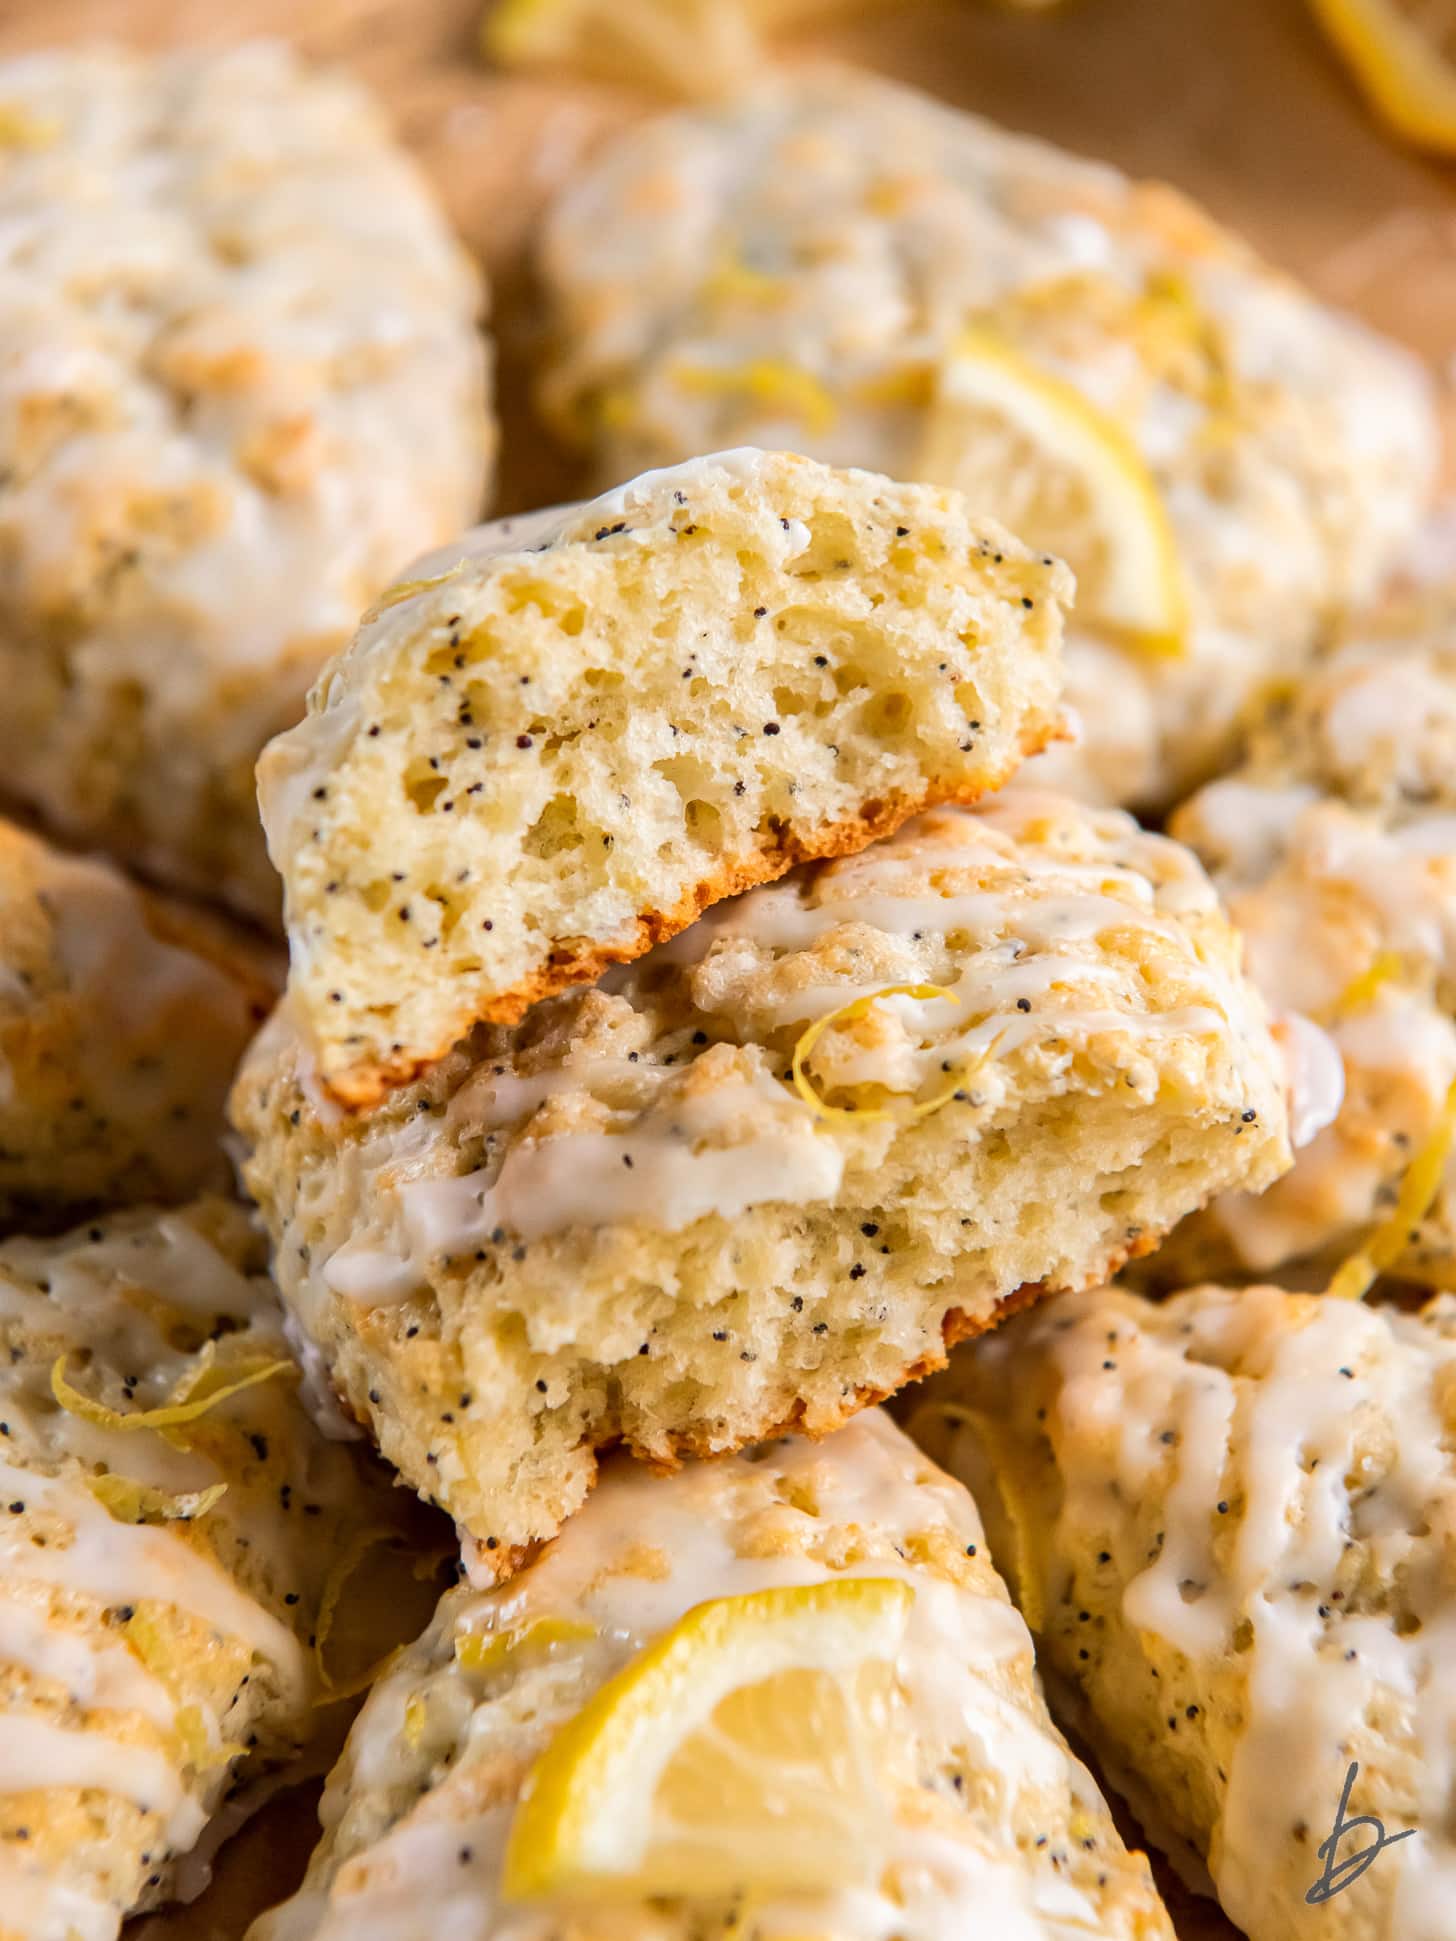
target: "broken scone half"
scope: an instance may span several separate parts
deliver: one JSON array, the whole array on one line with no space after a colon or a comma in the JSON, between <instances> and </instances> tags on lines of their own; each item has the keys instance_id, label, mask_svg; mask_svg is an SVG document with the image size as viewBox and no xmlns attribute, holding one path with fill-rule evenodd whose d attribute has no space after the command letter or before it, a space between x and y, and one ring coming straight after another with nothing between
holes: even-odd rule
<instances>
[{"instance_id":1,"label":"broken scone half","mask_svg":"<svg viewBox=\"0 0 1456 1941\"><path fill-rule=\"evenodd\" d=\"M258 772L271 853L285 880L293 999L326 1086L348 1104L369 1104L443 1055L478 1021L514 1022L534 1000L594 977L682 929L709 903L775 877L802 859L853 852L930 802L975 800L1059 731L1061 613L1072 592L1066 569L971 516L957 494L824 467L788 454L739 451L646 476L585 507L485 528L387 594L312 693L306 720L270 744Z\"/></svg>"},{"instance_id":2,"label":"broken scone half","mask_svg":"<svg viewBox=\"0 0 1456 1941\"><path fill-rule=\"evenodd\" d=\"M1456 1587L1456 1471L1450 1434L1456 1377L1456 1300L1442 1294L1416 1314L1277 1288L1203 1285L1156 1304L1115 1288L1068 1296L959 1354L911 1425L914 1435L976 1491L996 1557L1038 1641L1040 1663L1148 1834L1205 1883L1249 1941L1438 1941L1450 1933L1456 1858L1448 1803L1456 1723L1451 1657Z\"/></svg>"},{"instance_id":3,"label":"broken scone half","mask_svg":"<svg viewBox=\"0 0 1456 1941\"><path fill-rule=\"evenodd\" d=\"M324 1837L297 1897L252 1928L250 1941L344 1941L361 1934L413 1941L449 1936L722 1941L746 1933L853 1941L981 1935L1042 1941L1077 1933L1118 1941L1173 1941L1144 1855L1125 1849L1097 1787L1050 1722L1036 1678L1030 1639L989 1558L973 1500L873 1411L821 1446L783 1442L653 1480L619 1457L592 1502L536 1564L504 1590L456 1589L372 1694L327 1789Z\"/></svg>"},{"instance_id":4,"label":"broken scone half","mask_svg":"<svg viewBox=\"0 0 1456 1941\"><path fill-rule=\"evenodd\" d=\"M602 1447L619 1442L658 1464L738 1447L790 1426L816 1435L943 1361L947 1342L987 1329L1007 1306L1102 1279L1226 1185L1268 1182L1288 1163L1280 1062L1215 892L1190 852L1113 812L1015 788L974 810L935 809L856 857L816 865L730 903L596 988L543 1001L515 1028L480 1026L423 1079L363 1116L330 1105L286 1004L255 1041L230 1107L251 1152L245 1176L272 1232L281 1289L328 1362L336 1388L410 1482L446 1507L503 1569L583 1502Z\"/></svg>"},{"instance_id":5,"label":"broken scone half","mask_svg":"<svg viewBox=\"0 0 1456 1941\"><path fill-rule=\"evenodd\" d=\"M405 1540L404 1499L359 1444L326 1439L307 1411L257 1229L241 1207L211 1198L174 1212L123 1212L55 1239L9 1241L0 1247L0 1929L4 1941L115 1941L124 1919L206 1878L207 1854L332 1722L340 1684L409 1632L410 1568L397 1561L375 1609L362 1598L373 1564L386 1564L388 1539Z\"/></svg>"}]
</instances>

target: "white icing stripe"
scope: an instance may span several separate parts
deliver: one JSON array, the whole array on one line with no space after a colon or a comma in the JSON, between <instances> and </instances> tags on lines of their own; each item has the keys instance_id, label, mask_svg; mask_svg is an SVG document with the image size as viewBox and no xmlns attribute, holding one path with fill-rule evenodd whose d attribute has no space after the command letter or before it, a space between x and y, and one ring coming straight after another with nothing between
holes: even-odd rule
<instances>
[{"instance_id":1,"label":"white icing stripe","mask_svg":"<svg viewBox=\"0 0 1456 1941\"><path fill-rule=\"evenodd\" d=\"M0 1850L0 1915L9 1930L26 1937L26 1941L115 1941L121 1925L116 1908L28 1865L23 1847L9 1843Z\"/></svg>"},{"instance_id":2,"label":"white icing stripe","mask_svg":"<svg viewBox=\"0 0 1456 1941\"><path fill-rule=\"evenodd\" d=\"M190 1846L205 1824L206 1813L184 1790L179 1770L166 1756L150 1747L110 1739L95 1731L71 1731L36 1713L11 1713L0 1719L4 1756L0 1761L0 1792L11 1794L61 1787L101 1791L129 1801L140 1809L164 1816L169 1846Z\"/></svg>"},{"instance_id":3,"label":"white icing stripe","mask_svg":"<svg viewBox=\"0 0 1456 1941\"><path fill-rule=\"evenodd\" d=\"M36 1678L62 1685L73 1702L87 1709L139 1712L161 1726L170 1728L177 1706L164 1685L124 1646L81 1632L62 1629L40 1609L20 1602L0 1588L0 1663L22 1666Z\"/></svg>"},{"instance_id":4,"label":"white icing stripe","mask_svg":"<svg viewBox=\"0 0 1456 1941\"><path fill-rule=\"evenodd\" d=\"M0 1496L62 1520L72 1531L70 1543L41 1547L28 1540L17 1515L0 1515L0 1579L37 1581L115 1604L158 1599L218 1628L224 1635L248 1642L256 1654L273 1666L297 1703L305 1696L310 1681L303 1649L294 1634L233 1582L220 1566L163 1528L118 1522L80 1483L44 1476L0 1460Z\"/></svg>"},{"instance_id":5,"label":"white icing stripe","mask_svg":"<svg viewBox=\"0 0 1456 1941\"><path fill-rule=\"evenodd\" d=\"M1121 1607L1128 1623L1163 1639L1199 1668L1238 1657L1248 1677L1210 1864L1226 1912L1251 1934L1269 1930L1270 1828L1329 1826L1354 1721L1376 1733L1391 1719L1390 1784L1418 1789L1400 1822L1422 1831L1385 1858L1389 1910L1381 1930L1409 1941L1444 1941L1456 1899L1456 1846L1449 1837L1448 1799L1456 1776L1456 1624L1442 1559L1456 1544L1456 1510L1445 1416L1456 1343L1418 1318L1337 1300L1310 1303L1292 1326L1280 1289L1256 1287L1179 1296L1177 1345L1139 1324L1133 1303L1074 1297L1060 1319L1035 1330L1061 1377L1050 1433L1068 1436L1061 1523L1070 1533L1099 1526L1145 1495L1169 1437L1176 1448L1175 1477L1158 1514L1159 1554L1126 1581ZM1369 1546L1369 1567L1385 1583L1400 1577L1419 1623L1398 1629L1389 1616L1340 1614L1341 1565L1354 1539ZM1221 1533L1220 1504L1243 1497L1233 1541ZM1112 1465L1073 1461L1078 1450L1115 1449ZM1116 1379L1107 1378L1108 1328L1116 1326Z\"/></svg>"}]
</instances>

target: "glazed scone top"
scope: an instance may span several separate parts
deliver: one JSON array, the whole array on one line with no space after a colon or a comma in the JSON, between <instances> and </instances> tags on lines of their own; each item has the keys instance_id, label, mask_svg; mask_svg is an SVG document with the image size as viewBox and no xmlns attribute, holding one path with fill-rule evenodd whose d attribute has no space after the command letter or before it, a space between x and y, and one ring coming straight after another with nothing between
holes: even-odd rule
<instances>
[{"instance_id":1,"label":"glazed scone top","mask_svg":"<svg viewBox=\"0 0 1456 1941\"><path fill-rule=\"evenodd\" d=\"M994 1917L997 1941L1046 1941L1070 1926L1109 1937L1166 1937L1171 1931L1141 1857L1124 1853L1092 1781L1052 1728L1035 1684L1030 1641L989 1560L974 1503L914 1451L884 1415L868 1412L823 1444L780 1443L653 1480L619 1459L584 1509L531 1568L503 1590L451 1593L430 1629L374 1690L323 1805L326 1838L299 1896L252 1929L252 1941L419 1941L425 1936L711 1941L740 1931L741 1907L718 1900L503 1905L499 1873L514 1806L533 1758L600 1685L692 1607L705 1600L856 1576L904 1581L915 1593L895 1667L895 1698L871 1750L886 1789L886 1824L865 1827L865 1876L831 1895L753 1897L753 1933L778 1941L810 1931L831 1941L871 1941L892 1931L910 1941L947 1941ZM582 1629L532 1653L529 1626L542 1623Z\"/></svg>"},{"instance_id":2,"label":"glazed scone top","mask_svg":"<svg viewBox=\"0 0 1456 1941\"><path fill-rule=\"evenodd\" d=\"M526 1240L632 1221L673 1231L711 1213L731 1219L757 1203L832 1199L849 1164L873 1165L921 1110L951 1099L993 1123L1007 1106L1115 1085L1132 1098L1196 1101L1231 1075L1263 1104L1245 1129L1268 1177L1284 1154L1281 1081L1258 999L1240 974L1240 945L1192 854L1115 811L1089 811L1035 790L1011 789L972 811L932 810L877 846L727 902L638 963L611 972L596 990L539 1007L514 1032L484 1030L444 1061L432 1079L361 1120L343 1120L322 1095L284 1008L265 1039L301 1077L310 1115L333 1127L351 1171L373 1180L369 1222L318 1269L329 1289L366 1305L405 1298L425 1281L430 1260L469 1253L498 1232ZM795 1048L819 1024L802 1090L791 1071Z\"/></svg>"},{"instance_id":3,"label":"glazed scone top","mask_svg":"<svg viewBox=\"0 0 1456 1941\"><path fill-rule=\"evenodd\" d=\"M184 1198L198 1189L226 1184L222 1107L234 1068L277 989L252 942L140 890L108 863L65 855L12 825L0 821L0 1229L76 1216L97 1206Z\"/></svg>"},{"instance_id":4,"label":"glazed scone top","mask_svg":"<svg viewBox=\"0 0 1456 1941\"><path fill-rule=\"evenodd\" d=\"M557 307L557 358L545 394L559 421L624 469L739 440L793 444L829 459L916 477L939 363L969 320L993 322L1025 353L1129 428L1165 499L1186 571L1196 627L1301 639L1318 611L1368 591L1422 507L1434 466L1435 438L1425 383L1406 355L1318 306L1171 190L1145 185L879 81L844 73L795 78L732 103L666 116L631 132L566 191L547 228L542 261Z\"/></svg>"},{"instance_id":5,"label":"glazed scone top","mask_svg":"<svg viewBox=\"0 0 1456 1941\"><path fill-rule=\"evenodd\" d=\"M1456 1308L1444 1294L1416 1315L1266 1286L1232 1290L1207 1285L1155 1305L1111 1289L1069 1296L977 1345L968 1396L992 1417L989 1449L1016 1512L1022 1553L1057 1661L1083 1688L1100 1733L1125 1759L1166 1711L1170 1737L1143 1779L1177 1832L1200 1843L1227 1913L1257 1941L1389 1933L1407 1941L1439 1941L1449 1933L1456 1869L1447 1805L1456 1769L1456 1483L1451 1441L1456 1394ZM1350 1760L1361 1766L1350 1812L1378 1813L1389 1833L1419 1827L1327 1906L1307 1906ZM1346 1860L1364 1841L1352 1832L1336 1856Z\"/></svg>"},{"instance_id":6,"label":"glazed scone top","mask_svg":"<svg viewBox=\"0 0 1456 1941\"><path fill-rule=\"evenodd\" d=\"M193 682L311 652L341 636L391 568L432 542L477 488L485 441L480 350L464 328L479 301L475 278L408 160L352 83L307 73L281 43L152 57L113 49L28 55L0 65L0 538L8 557L5 608L31 625L89 638L118 672L144 663L188 700ZM163 674L155 663L156 637L177 642Z\"/></svg>"},{"instance_id":7,"label":"glazed scone top","mask_svg":"<svg viewBox=\"0 0 1456 1941\"><path fill-rule=\"evenodd\" d=\"M1215 1217L1245 1264L1258 1270L1341 1241L1385 1206L1393 1182L1435 1125L1456 1065L1456 636L1449 592L1401 603L1353 624L1348 638L1274 703L1252 733L1249 757L1240 769L1205 788L1180 809L1170 826L1207 862L1247 943L1249 971L1276 1011L1302 1014L1329 1035L1335 1051L1322 1130L1289 1176L1262 1200L1221 1202ZM1404 1266L1447 1284L1456 1270L1456 1234L1445 1198L1411 1239ZM1301 1024L1296 1028L1316 1064L1329 1066L1330 1056ZM1344 1074L1344 1108L1336 1118L1340 1068Z\"/></svg>"},{"instance_id":8,"label":"glazed scone top","mask_svg":"<svg viewBox=\"0 0 1456 1941\"><path fill-rule=\"evenodd\" d=\"M366 1486L353 1449L326 1440L307 1415L260 1238L242 1208L215 1199L170 1214L123 1213L55 1240L13 1240L0 1247L0 1690L5 1694L5 1784L0 1799L0 1933L48 1940L63 1909L81 1935L109 1936L132 1905L152 1899L173 1858L192 1847L227 1786L229 1765L253 1746L275 1763L311 1738L324 1685L325 1601L369 1526L383 1535L399 1526L386 1489ZM134 1420L146 1411L178 1409L153 1427Z\"/></svg>"}]
</instances>

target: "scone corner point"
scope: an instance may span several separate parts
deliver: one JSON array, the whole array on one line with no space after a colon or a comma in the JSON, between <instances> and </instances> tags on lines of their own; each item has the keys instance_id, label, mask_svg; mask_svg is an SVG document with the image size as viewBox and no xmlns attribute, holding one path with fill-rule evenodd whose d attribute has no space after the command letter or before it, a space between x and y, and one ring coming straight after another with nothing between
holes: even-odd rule
<instances>
[{"instance_id":1,"label":"scone corner point","mask_svg":"<svg viewBox=\"0 0 1456 1941\"><path fill-rule=\"evenodd\" d=\"M800 861L855 852L931 803L975 801L1061 732L1061 618L1073 590L1068 570L972 515L955 492L820 465L792 454L739 450L646 475L587 506L488 527L428 561L382 599L315 688L305 720L269 745L258 771L271 853L285 880L293 999L327 1089L346 1105L369 1106L447 1053L477 1022L514 1024L532 1003L641 955L722 898L776 877Z\"/></svg>"}]
</instances>

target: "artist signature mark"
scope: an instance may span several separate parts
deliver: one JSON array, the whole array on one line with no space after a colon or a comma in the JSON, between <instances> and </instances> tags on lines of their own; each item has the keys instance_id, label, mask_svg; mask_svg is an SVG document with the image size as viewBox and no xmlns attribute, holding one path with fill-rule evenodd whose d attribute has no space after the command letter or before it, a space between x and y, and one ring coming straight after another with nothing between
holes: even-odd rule
<instances>
[{"instance_id":1,"label":"artist signature mark","mask_svg":"<svg viewBox=\"0 0 1456 1941\"><path fill-rule=\"evenodd\" d=\"M1308 1890L1305 1897L1307 1904L1318 1905L1331 1899L1361 1877L1384 1849L1410 1837L1417 1829L1408 1829L1387 1836L1381 1819L1370 1815L1345 1816L1359 1768L1358 1762L1352 1762L1348 1768L1332 1834L1316 1850L1324 1865L1323 1873ZM1370 1843L1341 1859L1336 1859L1341 1841L1360 1829L1372 1829L1373 1837Z\"/></svg>"}]
</instances>

